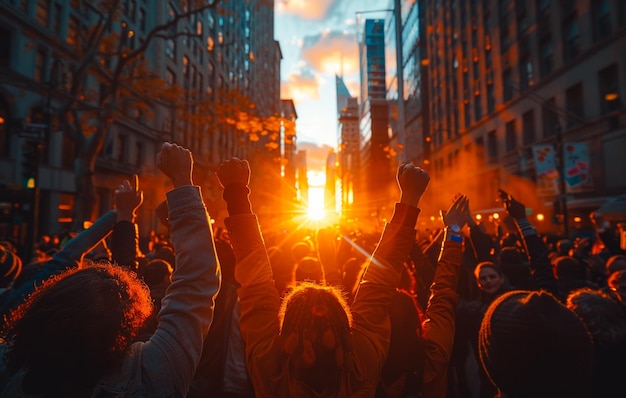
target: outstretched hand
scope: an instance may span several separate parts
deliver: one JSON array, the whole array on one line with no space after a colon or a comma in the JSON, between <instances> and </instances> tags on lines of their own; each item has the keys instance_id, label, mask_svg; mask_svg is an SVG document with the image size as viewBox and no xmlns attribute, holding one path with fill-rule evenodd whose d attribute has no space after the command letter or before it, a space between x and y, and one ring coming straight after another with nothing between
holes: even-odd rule
<instances>
[{"instance_id":1,"label":"outstretched hand","mask_svg":"<svg viewBox=\"0 0 626 398\"><path fill-rule=\"evenodd\" d=\"M228 185L235 184L241 184L248 185L250 180L250 167L248 161L234 157L221 163L216 173L220 184L225 189Z\"/></svg>"},{"instance_id":2,"label":"outstretched hand","mask_svg":"<svg viewBox=\"0 0 626 398\"><path fill-rule=\"evenodd\" d=\"M143 202L143 191L139 190L139 182L138 175L134 174L132 178L132 182L128 180L124 180L114 192L114 205L117 210L118 216L118 222L123 220L133 222L136 215L136 211Z\"/></svg>"},{"instance_id":3,"label":"outstretched hand","mask_svg":"<svg viewBox=\"0 0 626 398\"><path fill-rule=\"evenodd\" d=\"M403 163L398 168L396 178L401 191L401 197L400 202L411 206L417 207L418 203L426 189L430 180L428 173L424 170L409 163Z\"/></svg>"},{"instance_id":4,"label":"outstretched hand","mask_svg":"<svg viewBox=\"0 0 626 398\"><path fill-rule=\"evenodd\" d=\"M187 149L175 144L166 142L162 145L160 153L157 154L157 166L164 174L170 178L175 188L186 185L193 185L192 179L193 159L191 152Z\"/></svg>"},{"instance_id":5,"label":"outstretched hand","mask_svg":"<svg viewBox=\"0 0 626 398\"><path fill-rule=\"evenodd\" d=\"M526 212L524 204L516 200L513 196L508 194L505 190L499 189L498 192L499 196L503 203L505 209L512 218L517 219L522 219L526 218Z\"/></svg>"},{"instance_id":6,"label":"outstretched hand","mask_svg":"<svg viewBox=\"0 0 626 398\"><path fill-rule=\"evenodd\" d=\"M442 216L445 227L458 226L461 230L467 222L469 214L469 199L466 195L460 194L455 195L453 202L450 207L445 213L442 210Z\"/></svg>"}]
</instances>

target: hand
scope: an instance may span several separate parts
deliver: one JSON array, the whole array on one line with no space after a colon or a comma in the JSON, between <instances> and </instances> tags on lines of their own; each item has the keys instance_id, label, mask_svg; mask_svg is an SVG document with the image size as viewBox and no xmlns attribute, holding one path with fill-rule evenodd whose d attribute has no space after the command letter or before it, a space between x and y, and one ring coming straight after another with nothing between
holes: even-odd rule
<instances>
[{"instance_id":1,"label":"hand","mask_svg":"<svg viewBox=\"0 0 626 398\"><path fill-rule=\"evenodd\" d=\"M420 200L428 185L430 178L426 171L409 163L403 163L398 168L396 178L401 191L401 197L400 202L408 205L416 207Z\"/></svg>"},{"instance_id":2,"label":"hand","mask_svg":"<svg viewBox=\"0 0 626 398\"><path fill-rule=\"evenodd\" d=\"M221 163L216 173L220 184L225 189L228 185L235 184L241 184L248 185L250 181L250 167L248 161L234 157Z\"/></svg>"},{"instance_id":3,"label":"hand","mask_svg":"<svg viewBox=\"0 0 626 398\"><path fill-rule=\"evenodd\" d=\"M454 198L454 200L449 209L441 212L443 221L446 227L457 226L459 227L459 231L463 228L467 221L467 216L469 212L469 198L462 194L457 194Z\"/></svg>"},{"instance_id":4,"label":"hand","mask_svg":"<svg viewBox=\"0 0 626 398\"><path fill-rule=\"evenodd\" d=\"M124 180L114 192L114 206L117 210L118 216L118 221L128 221L133 222L136 215L136 211L143 202L143 191L139 190L139 182L138 175L134 174L132 178L132 183L128 180Z\"/></svg>"},{"instance_id":5,"label":"hand","mask_svg":"<svg viewBox=\"0 0 626 398\"><path fill-rule=\"evenodd\" d=\"M164 174L170 178L175 188L186 185L193 185L192 179L193 159L191 152L187 149L175 144L165 142L162 146L160 153L157 154L157 166Z\"/></svg>"},{"instance_id":6,"label":"hand","mask_svg":"<svg viewBox=\"0 0 626 398\"><path fill-rule=\"evenodd\" d=\"M526 218L526 214L525 205L515 199L505 191L499 188L498 193L503 203L505 209L511 217L517 220Z\"/></svg>"}]
</instances>

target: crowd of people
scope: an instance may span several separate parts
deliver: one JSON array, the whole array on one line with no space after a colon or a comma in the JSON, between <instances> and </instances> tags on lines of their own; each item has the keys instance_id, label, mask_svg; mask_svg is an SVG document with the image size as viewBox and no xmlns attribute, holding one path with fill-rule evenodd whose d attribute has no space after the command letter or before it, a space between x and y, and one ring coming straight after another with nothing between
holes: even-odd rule
<instances>
[{"instance_id":1,"label":"crowd of people","mask_svg":"<svg viewBox=\"0 0 626 398\"><path fill-rule=\"evenodd\" d=\"M59 241L41 240L37 257L25 265L11 244L0 244L0 397L9 397L426 397L457 398L626 397L626 255L612 229L594 214L597 227L594 239L558 239L540 235L528 220L523 202L502 190L498 191L512 228L492 235L472 217L469 198L459 192L442 215L441 229L416 232L420 201L431 179L423 169L406 163L398 167L396 179L400 194L391 217L377 237L335 227L289 231L287 235L261 229L250 198L250 166L246 160L232 158L222 163L216 172L228 213L224 231L213 227L199 188L193 182L193 157L189 149L165 142L157 156L157 166L174 184L159 208L169 233L152 237L148 250L141 248L135 214L144 201L137 176L122 182L114 193L114 208L78 234Z\"/></svg>"}]
</instances>

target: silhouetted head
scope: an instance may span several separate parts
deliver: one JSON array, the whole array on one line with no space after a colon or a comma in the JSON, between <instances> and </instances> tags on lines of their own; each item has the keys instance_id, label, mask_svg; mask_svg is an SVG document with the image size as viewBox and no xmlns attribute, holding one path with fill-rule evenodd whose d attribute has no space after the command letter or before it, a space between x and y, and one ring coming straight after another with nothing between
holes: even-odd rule
<instances>
[{"instance_id":1,"label":"silhouetted head","mask_svg":"<svg viewBox=\"0 0 626 398\"><path fill-rule=\"evenodd\" d=\"M3 331L8 347L5 358L8 369L12 372L26 371L22 386L26 393L68 396L74 392L93 386L102 375L119 364L138 331L153 309L148 289L133 272L117 266L94 265L85 268L69 270L46 281L31 294L28 299L11 314Z\"/></svg>"},{"instance_id":2,"label":"silhouetted head","mask_svg":"<svg viewBox=\"0 0 626 398\"><path fill-rule=\"evenodd\" d=\"M22 261L18 255L9 249L2 245L0 245L0 288L5 288L10 286L12 282L16 280L20 275L22 271Z\"/></svg>"},{"instance_id":3,"label":"silhouetted head","mask_svg":"<svg viewBox=\"0 0 626 398\"><path fill-rule=\"evenodd\" d=\"M607 261L605 265L607 275L610 275L615 272L621 270L626 270L626 255L612 255Z\"/></svg>"}]
</instances>

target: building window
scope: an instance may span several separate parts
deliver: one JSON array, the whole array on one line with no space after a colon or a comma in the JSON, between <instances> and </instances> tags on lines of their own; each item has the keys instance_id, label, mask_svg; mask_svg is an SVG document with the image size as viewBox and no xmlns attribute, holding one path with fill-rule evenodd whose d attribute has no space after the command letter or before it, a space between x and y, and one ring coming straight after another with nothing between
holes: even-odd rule
<instances>
[{"instance_id":1,"label":"building window","mask_svg":"<svg viewBox=\"0 0 626 398\"><path fill-rule=\"evenodd\" d=\"M499 3L500 25L500 42L501 52L506 51L510 43L509 36L509 29L510 27L508 5L508 1L500 0Z\"/></svg>"},{"instance_id":2,"label":"building window","mask_svg":"<svg viewBox=\"0 0 626 398\"><path fill-rule=\"evenodd\" d=\"M144 31L146 30L146 13L144 9L140 7L138 11L138 24L141 30Z\"/></svg>"},{"instance_id":3,"label":"building window","mask_svg":"<svg viewBox=\"0 0 626 398\"><path fill-rule=\"evenodd\" d=\"M487 159L488 163L496 163L498 157L497 138L495 129L487 134Z\"/></svg>"},{"instance_id":4,"label":"building window","mask_svg":"<svg viewBox=\"0 0 626 398\"><path fill-rule=\"evenodd\" d=\"M549 137L553 135L558 127L559 123L558 116L556 112L556 102L554 98L549 98L542 106L542 119L543 137Z\"/></svg>"},{"instance_id":5,"label":"building window","mask_svg":"<svg viewBox=\"0 0 626 398\"><path fill-rule=\"evenodd\" d=\"M171 59L175 59L176 51L176 43L174 39L167 39L166 42L165 54Z\"/></svg>"},{"instance_id":6,"label":"building window","mask_svg":"<svg viewBox=\"0 0 626 398\"><path fill-rule=\"evenodd\" d=\"M507 68L503 71L502 75L503 93L503 98L505 102L510 101L513 97L513 83L511 73L511 68Z\"/></svg>"},{"instance_id":7,"label":"building window","mask_svg":"<svg viewBox=\"0 0 626 398\"><path fill-rule=\"evenodd\" d=\"M600 40L610 35L612 31L610 10L609 9L609 0L595 0L591 2L592 11L593 35L594 41Z\"/></svg>"},{"instance_id":8,"label":"building window","mask_svg":"<svg viewBox=\"0 0 626 398\"><path fill-rule=\"evenodd\" d=\"M173 71L169 68L167 68L166 71L166 81L168 84L168 85L172 86L176 84L176 75L174 71Z\"/></svg>"},{"instance_id":9,"label":"building window","mask_svg":"<svg viewBox=\"0 0 626 398\"><path fill-rule=\"evenodd\" d=\"M526 112L522 115L522 126L523 132L522 131L523 138L522 136L524 146L531 144L535 142L535 123L534 112L535 111L531 110Z\"/></svg>"},{"instance_id":10,"label":"building window","mask_svg":"<svg viewBox=\"0 0 626 398\"><path fill-rule=\"evenodd\" d=\"M76 17L72 16L70 16L68 28L68 32L66 40L69 45L73 46L77 46L78 44L78 37L79 21Z\"/></svg>"},{"instance_id":11,"label":"building window","mask_svg":"<svg viewBox=\"0 0 626 398\"><path fill-rule=\"evenodd\" d=\"M35 81L41 83L45 81L45 77L46 57L47 57L45 49L39 48L36 53L35 58L35 68L33 77Z\"/></svg>"},{"instance_id":12,"label":"building window","mask_svg":"<svg viewBox=\"0 0 626 398\"><path fill-rule=\"evenodd\" d=\"M576 13L575 13L563 21L562 29L563 43L563 53L565 61L571 61L579 55L580 49L580 32L578 20Z\"/></svg>"},{"instance_id":13,"label":"building window","mask_svg":"<svg viewBox=\"0 0 626 398\"><path fill-rule=\"evenodd\" d=\"M598 72L598 84L602 115L603 114L609 113L620 108L619 89L619 80L617 64L612 64Z\"/></svg>"},{"instance_id":14,"label":"building window","mask_svg":"<svg viewBox=\"0 0 626 398\"><path fill-rule=\"evenodd\" d=\"M486 88L487 104L487 110L488 114L489 114L493 113L495 109L495 105L494 88L493 84L487 84Z\"/></svg>"},{"instance_id":15,"label":"building window","mask_svg":"<svg viewBox=\"0 0 626 398\"><path fill-rule=\"evenodd\" d=\"M140 142L136 142L135 147L135 166L140 169L144 162L144 148L142 143Z\"/></svg>"},{"instance_id":16,"label":"building window","mask_svg":"<svg viewBox=\"0 0 626 398\"><path fill-rule=\"evenodd\" d=\"M527 9L526 0L516 0L515 3L517 28L518 36L522 35L525 30L529 27L529 20L527 14Z\"/></svg>"},{"instance_id":17,"label":"building window","mask_svg":"<svg viewBox=\"0 0 626 398\"><path fill-rule=\"evenodd\" d=\"M482 106L481 99L480 95L474 97L474 106L475 120L477 121L481 119L482 117Z\"/></svg>"},{"instance_id":18,"label":"building window","mask_svg":"<svg viewBox=\"0 0 626 398\"><path fill-rule=\"evenodd\" d=\"M553 72L553 65L554 51L550 36L546 38L539 43L540 63L540 74L543 79Z\"/></svg>"},{"instance_id":19,"label":"building window","mask_svg":"<svg viewBox=\"0 0 626 398\"><path fill-rule=\"evenodd\" d=\"M467 103L464 104L465 127L466 129L470 127L471 123L470 109L470 105L468 101Z\"/></svg>"},{"instance_id":20,"label":"building window","mask_svg":"<svg viewBox=\"0 0 626 398\"><path fill-rule=\"evenodd\" d=\"M4 27L0 27L0 66L7 67L10 65L10 60L12 37L12 32Z\"/></svg>"},{"instance_id":21,"label":"building window","mask_svg":"<svg viewBox=\"0 0 626 398\"><path fill-rule=\"evenodd\" d=\"M567 122L567 127L572 126L576 124L585 117L584 112L584 107L583 86L581 82L572 86L566 90L566 109L568 113Z\"/></svg>"},{"instance_id":22,"label":"building window","mask_svg":"<svg viewBox=\"0 0 626 398\"><path fill-rule=\"evenodd\" d=\"M526 57L520 61L520 85L522 90L526 89L533 85L534 83L533 68L532 61L530 57Z\"/></svg>"},{"instance_id":23,"label":"building window","mask_svg":"<svg viewBox=\"0 0 626 398\"><path fill-rule=\"evenodd\" d=\"M507 122L505 128L505 145L507 153L514 151L517 147L517 137L516 124L515 120L510 120L512 121Z\"/></svg>"},{"instance_id":24,"label":"building window","mask_svg":"<svg viewBox=\"0 0 626 398\"><path fill-rule=\"evenodd\" d=\"M42 25L47 27L49 24L50 0L37 0L35 14L36 19L38 23Z\"/></svg>"},{"instance_id":25,"label":"building window","mask_svg":"<svg viewBox=\"0 0 626 398\"><path fill-rule=\"evenodd\" d=\"M127 146L128 139L126 135L119 135L117 138L116 146L115 151L115 159L122 162L126 160L126 156Z\"/></svg>"},{"instance_id":26,"label":"building window","mask_svg":"<svg viewBox=\"0 0 626 398\"><path fill-rule=\"evenodd\" d=\"M58 3L54 3L53 10L54 13L53 18L53 30L55 34L59 36L61 35L62 11L62 6Z\"/></svg>"}]
</instances>

